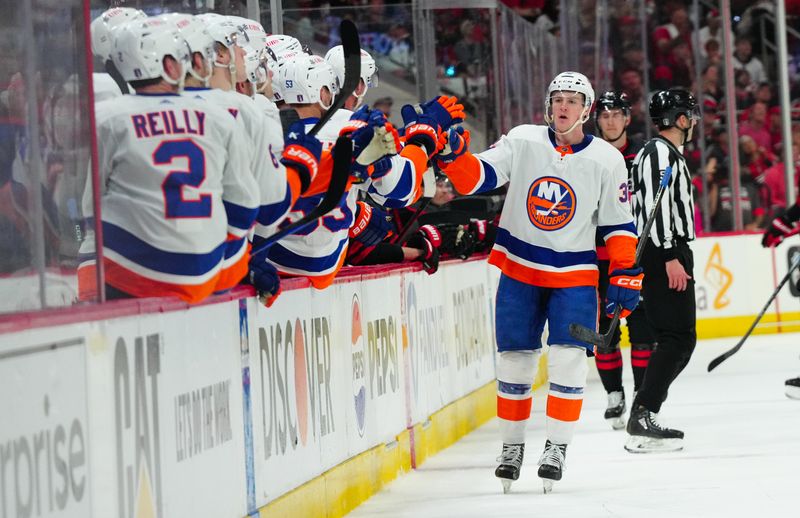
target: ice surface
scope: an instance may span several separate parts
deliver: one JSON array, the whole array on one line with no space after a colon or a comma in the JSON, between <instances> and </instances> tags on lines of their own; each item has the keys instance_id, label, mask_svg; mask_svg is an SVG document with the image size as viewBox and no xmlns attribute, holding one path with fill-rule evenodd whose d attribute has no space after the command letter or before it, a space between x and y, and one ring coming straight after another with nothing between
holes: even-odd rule
<instances>
[{"instance_id":1,"label":"ice surface","mask_svg":"<svg viewBox=\"0 0 800 518\"><path fill-rule=\"evenodd\" d=\"M544 405L546 393L541 390L534 395L534 411L528 426L526 457L520 478L507 496L493 473L501 447L496 419L468 435L453 446L431 458L416 471L402 476L350 514L350 518L385 517L431 518L436 517L538 517L551 518L594 517L646 518L735 517L800 517L800 402L784 397L784 380L800 375L800 334L752 336L741 351L710 373L705 372L709 361L736 343L737 337L699 342L691 363L672 386L661 416L664 424L686 431L685 448L683 452L660 454L631 454L624 451L625 431L613 431L602 418L607 398L595 374L588 383L582 415L573 444L569 446L565 474L549 495L543 495L541 482L536 475L536 463L544 444ZM629 352L624 350L626 395L630 398L632 383L629 366Z\"/></svg>"}]
</instances>

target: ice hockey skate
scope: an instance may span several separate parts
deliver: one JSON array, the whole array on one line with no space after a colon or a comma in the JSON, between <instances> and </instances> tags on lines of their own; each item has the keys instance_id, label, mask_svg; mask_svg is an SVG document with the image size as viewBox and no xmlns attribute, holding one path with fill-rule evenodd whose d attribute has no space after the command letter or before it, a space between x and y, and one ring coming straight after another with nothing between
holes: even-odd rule
<instances>
[{"instance_id":1,"label":"ice hockey skate","mask_svg":"<svg viewBox=\"0 0 800 518\"><path fill-rule=\"evenodd\" d=\"M608 394L608 404L604 414L605 420L610 423L614 430L620 430L625 428L626 422L624 418L626 407L624 392L620 391L616 391Z\"/></svg>"},{"instance_id":2,"label":"ice hockey skate","mask_svg":"<svg viewBox=\"0 0 800 518\"><path fill-rule=\"evenodd\" d=\"M564 468L566 449L567 445L554 444L547 440L544 451L538 462L539 467L538 471L538 475L542 480L544 494L551 493L554 481L561 480Z\"/></svg>"},{"instance_id":3,"label":"ice hockey skate","mask_svg":"<svg viewBox=\"0 0 800 518\"><path fill-rule=\"evenodd\" d=\"M524 455L524 444L504 444L501 455L497 459L500 464L495 471L495 476L499 478L502 484L504 494L509 493L512 482L518 480Z\"/></svg>"},{"instance_id":4,"label":"ice hockey skate","mask_svg":"<svg viewBox=\"0 0 800 518\"><path fill-rule=\"evenodd\" d=\"M632 409L627 425L627 431L630 436L625 445L626 450L633 453L670 452L683 450L683 431L662 427L657 420L657 415L638 404Z\"/></svg>"},{"instance_id":5,"label":"ice hockey skate","mask_svg":"<svg viewBox=\"0 0 800 518\"><path fill-rule=\"evenodd\" d=\"M792 399L796 399L800 400L800 377L789 379L785 381L785 390L786 396Z\"/></svg>"}]
</instances>

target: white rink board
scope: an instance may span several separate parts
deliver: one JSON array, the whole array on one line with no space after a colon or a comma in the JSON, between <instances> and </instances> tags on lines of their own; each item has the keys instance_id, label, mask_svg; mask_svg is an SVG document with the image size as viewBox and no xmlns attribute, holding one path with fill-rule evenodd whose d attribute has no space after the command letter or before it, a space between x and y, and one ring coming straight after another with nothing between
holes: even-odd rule
<instances>
[{"instance_id":1,"label":"white rink board","mask_svg":"<svg viewBox=\"0 0 800 518\"><path fill-rule=\"evenodd\" d=\"M56 339L44 335L21 337L10 348L0 348L0 467L0 516L87 517L91 513L90 439L87 410L85 340L80 331L73 326Z\"/></svg>"},{"instance_id":2,"label":"white rink board","mask_svg":"<svg viewBox=\"0 0 800 518\"><path fill-rule=\"evenodd\" d=\"M241 374L238 337L238 303L234 302L198 307L191 310L119 319L90 325L92 340L89 367L92 373L92 449L97 487L93 493L95 516L144 516L165 517L181 515L243 516L246 510Z\"/></svg>"},{"instance_id":3,"label":"white rink board","mask_svg":"<svg viewBox=\"0 0 800 518\"><path fill-rule=\"evenodd\" d=\"M272 308L266 309L254 299L226 301L186 309L29 329L0 335L0 393L14 395L0 400L0 467L10 516L27 516L28 499L43 516L133 517L142 514L162 518L180 515L243 516L361 452L394 441L400 433L494 378L494 301L499 272L482 261L444 262L436 276L407 270L342 278L324 292L306 288L285 291ZM693 244L700 319L755 316L787 269L790 255L800 250L800 236L773 251L761 249L759 236L706 237ZM15 492L14 441L34 443L43 430L50 433L50 445L59 444L50 466L40 458L40 470L52 469L53 487L43 487L41 470L35 495L22 483L19 503ZM796 294L785 288L778 299L781 313L800 312ZM37 346L71 341L75 344L51 350ZM75 482L64 500L64 474ZM72 422L78 425L70 445Z\"/></svg>"},{"instance_id":4,"label":"white rink board","mask_svg":"<svg viewBox=\"0 0 800 518\"><path fill-rule=\"evenodd\" d=\"M751 315L757 314L787 271L789 251L794 247L800 246L800 237L792 237L774 250L766 249L761 246L761 234L736 236L707 237L696 240L691 245L694 255L695 265L694 272L698 320ZM786 286L777 299L781 312L796 312L800 310L797 297ZM775 266L773 271L773 253ZM798 272L794 280L800 277Z\"/></svg>"}]
</instances>

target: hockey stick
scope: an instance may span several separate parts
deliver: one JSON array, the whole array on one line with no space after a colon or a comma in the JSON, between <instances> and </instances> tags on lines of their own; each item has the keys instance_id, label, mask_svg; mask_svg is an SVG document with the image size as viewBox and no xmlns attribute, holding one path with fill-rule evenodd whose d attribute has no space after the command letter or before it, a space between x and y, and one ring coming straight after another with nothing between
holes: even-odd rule
<instances>
[{"instance_id":1,"label":"hockey stick","mask_svg":"<svg viewBox=\"0 0 800 518\"><path fill-rule=\"evenodd\" d=\"M345 19L340 22L340 34L342 42L344 57L345 72L344 83L341 87L339 94L335 99L332 105L309 132L310 135L316 135L320 130L330 119L336 111L343 107L345 102L356 89L358 85L361 75L361 51L358 32L356 27L352 21Z\"/></svg>"},{"instance_id":2,"label":"hockey stick","mask_svg":"<svg viewBox=\"0 0 800 518\"><path fill-rule=\"evenodd\" d=\"M602 350L608 350L612 338L620 320L621 306L617 305L610 323L608 331L603 335L582 325L573 322L569 326L570 335L577 340L595 345ZM672 167L668 166L665 170L660 182L659 187L654 199L654 203L639 239L636 249L635 258L633 268L637 267L640 261L653 224L654 224L657 211L672 174Z\"/></svg>"},{"instance_id":3,"label":"hockey stick","mask_svg":"<svg viewBox=\"0 0 800 518\"><path fill-rule=\"evenodd\" d=\"M760 312L745 334L734 347L712 360L709 364L707 369L709 373L724 361L732 356L739 351L747 339L753 331L765 313L782 288L789 280L792 274L800 265L800 255L796 257L789 270L773 292Z\"/></svg>"},{"instance_id":4,"label":"hockey stick","mask_svg":"<svg viewBox=\"0 0 800 518\"><path fill-rule=\"evenodd\" d=\"M345 136L339 137L333 150L333 162L331 178L328 189L320 202L310 213L273 234L259 243L257 248L251 251L251 257L260 254L279 240L311 222L321 217L335 208L339 203L345 193L352 163L352 144L349 138Z\"/></svg>"}]
</instances>

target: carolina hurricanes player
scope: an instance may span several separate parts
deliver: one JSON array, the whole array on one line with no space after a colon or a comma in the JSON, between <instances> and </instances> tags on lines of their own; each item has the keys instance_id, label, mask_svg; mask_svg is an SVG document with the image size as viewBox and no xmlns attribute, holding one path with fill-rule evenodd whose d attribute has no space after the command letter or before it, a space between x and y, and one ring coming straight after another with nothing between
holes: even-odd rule
<instances>
[{"instance_id":1,"label":"carolina hurricanes player","mask_svg":"<svg viewBox=\"0 0 800 518\"><path fill-rule=\"evenodd\" d=\"M535 374L545 320L549 329L548 375L550 382L547 404L547 438L538 471L546 493L563 474L566 450L580 415L591 346L573 339L568 329L572 322L596 329L598 271L594 240L596 230L605 238L610 258L610 286L607 294L605 312L612 313L619 304L625 317L638 303L642 275L640 268L633 268L636 240L635 228L627 196L622 196L628 180L623 157L611 144L582 133L594 100L594 92L586 77L576 72L561 72L549 85L544 107L548 126L524 125L513 128L489 149L474 156L466 150L468 139L454 129L449 131L448 144L439 156L439 164L459 192L470 195L510 184L489 262L502 270L496 301L497 374L498 384L497 408L503 446L496 473L507 492L518 477L524 454L525 426L531 410L531 384Z\"/></svg>"},{"instance_id":2,"label":"carolina hurricanes player","mask_svg":"<svg viewBox=\"0 0 800 518\"><path fill-rule=\"evenodd\" d=\"M111 98L118 97L125 93L129 93L129 87L121 77L113 64L111 57L113 46L113 30L129 22L147 18L146 14L138 9L122 7L117 7L106 10L90 24L92 50L96 61L102 66L97 68L107 72L94 72L93 80L94 99L96 103Z\"/></svg>"},{"instance_id":3,"label":"carolina hurricanes player","mask_svg":"<svg viewBox=\"0 0 800 518\"><path fill-rule=\"evenodd\" d=\"M608 90L600 96L595 107L595 123L598 135L611 144L623 154L631 185L630 171L634 159L644 143L628 137L627 128L631 120L630 105L625 95ZM607 393L608 403L603 416L615 430L623 429L627 423L625 418L626 402L622 381L622 356L619 345L621 335L619 326L617 327L609 350L597 350L596 355L596 366L603 385ZM634 380L633 393L637 392L641 384L650 356L655 344L655 336L647 321L644 304L640 303L635 310L626 319L631 345L631 368ZM609 259L603 238L598 234L596 242L600 271L599 294L601 298L605 296L609 283L608 278ZM607 333L611 319L601 312L599 322L600 333Z\"/></svg>"},{"instance_id":4,"label":"carolina hurricanes player","mask_svg":"<svg viewBox=\"0 0 800 518\"><path fill-rule=\"evenodd\" d=\"M398 167L392 167L392 158L385 157L397 151L397 137L383 117L364 110L354 115L358 120L338 124L330 120L317 134L324 145L330 146L340 134L350 134L354 142L353 181L359 183L352 185L337 207L328 215L272 246L267 259L283 274L308 277L315 288L322 289L330 285L344 261L348 242L348 231L355 221L357 191L365 191L375 198L390 201L402 206L413 203L419 175L427 168L428 153L415 144L407 145L401 152L403 160ZM300 54L279 68L281 93L286 103L296 110L308 131L331 106L338 89L336 78L331 67L322 57ZM319 195L300 199L294 208L292 219L297 219L313 209L320 202L322 190ZM257 228L255 243L257 247L259 232Z\"/></svg>"},{"instance_id":5,"label":"carolina hurricanes player","mask_svg":"<svg viewBox=\"0 0 800 518\"><path fill-rule=\"evenodd\" d=\"M100 166L103 210L102 217L105 276L109 298L163 296L177 296L189 302L198 302L217 289L228 236L244 237L252 226L258 207L258 190L248 166L246 135L224 110L205 101L178 95L189 61L187 45L173 26L157 18L128 23L115 31L113 59L122 76L137 92L97 105L98 162ZM84 212L92 216L90 186L84 199ZM82 251L90 251L94 245L88 239Z\"/></svg>"}]
</instances>

